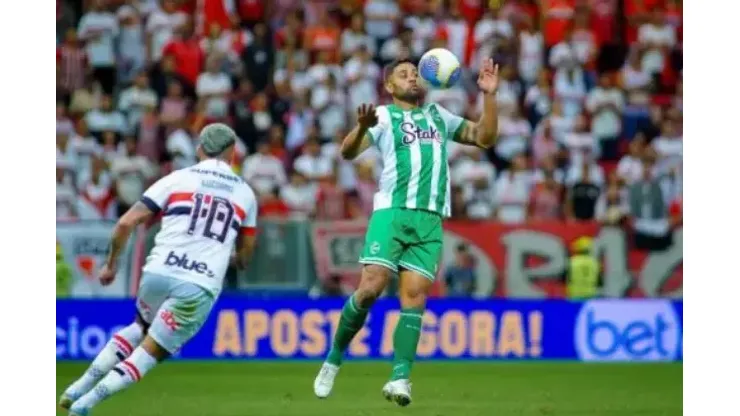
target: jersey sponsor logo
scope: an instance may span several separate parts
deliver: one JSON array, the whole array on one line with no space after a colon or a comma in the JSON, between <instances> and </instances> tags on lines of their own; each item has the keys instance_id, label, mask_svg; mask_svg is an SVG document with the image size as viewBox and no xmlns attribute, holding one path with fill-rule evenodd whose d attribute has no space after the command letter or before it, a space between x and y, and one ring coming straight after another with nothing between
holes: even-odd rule
<instances>
[{"instance_id":1,"label":"jersey sponsor logo","mask_svg":"<svg viewBox=\"0 0 740 416\"><path fill-rule=\"evenodd\" d=\"M584 303L578 315L575 327L575 345L578 356L585 361L669 361L675 359L681 347L681 324L671 303L666 300L623 301L617 300L595 300Z\"/></svg>"},{"instance_id":2,"label":"jersey sponsor logo","mask_svg":"<svg viewBox=\"0 0 740 416\"><path fill-rule=\"evenodd\" d=\"M184 270L196 272L198 274L204 275L210 278L215 277L215 274L209 268L207 263L189 259L186 253L179 255L173 251L170 251L164 263L167 266L176 267Z\"/></svg>"},{"instance_id":3,"label":"jersey sponsor logo","mask_svg":"<svg viewBox=\"0 0 740 416\"><path fill-rule=\"evenodd\" d=\"M437 129L433 127L431 127L424 129L413 123L409 122L405 122L400 124L400 130L404 133L402 141L405 145L409 145L418 139L422 144L425 143L430 144L435 141L441 143L442 139L441 135Z\"/></svg>"}]
</instances>

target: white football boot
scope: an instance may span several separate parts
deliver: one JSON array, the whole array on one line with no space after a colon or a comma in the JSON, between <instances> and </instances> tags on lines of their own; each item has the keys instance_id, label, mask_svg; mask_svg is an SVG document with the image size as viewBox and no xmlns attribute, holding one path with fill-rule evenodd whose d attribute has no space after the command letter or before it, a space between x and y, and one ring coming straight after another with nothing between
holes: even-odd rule
<instances>
[{"instance_id":1,"label":"white football boot","mask_svg":"<svg viewBox=\"0 0 740 416\"><path fill-rule=\"evenodd\" d=\"M411 384L408 379L401 379L387 382L383 388L382 393L386 400L395 402L398 406L408 406L411 402Z\"/></svg>"},{"instance_id":2,"label":"white football boot","mask_svg":"<svg viewBox=\"0 0 740 416\"><path fill-rule=\"evenodd\" d=\"M335 378L339 370L339 367L330 363L324 362L319 372L314 381L314 392L317 397L323 399L329 396L333 387Z\"/></svg>"}]
</instances>

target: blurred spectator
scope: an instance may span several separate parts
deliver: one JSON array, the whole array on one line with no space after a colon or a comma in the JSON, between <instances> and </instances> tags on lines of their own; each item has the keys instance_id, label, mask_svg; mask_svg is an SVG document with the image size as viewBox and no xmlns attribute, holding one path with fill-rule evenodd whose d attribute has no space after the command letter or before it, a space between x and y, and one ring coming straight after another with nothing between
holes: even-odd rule
<instances>
[{"instance_id":1,"label":"blurred spectator","mask_svg":"<svg viewBox=\"0 0 740 416\"><path fill-rule=\"evenodd\" d=\"M599 85L588 94L586 101L586 106L591 115L591 133L600 147L600 154L602 159L612 161L618 160L619 152L619 140L621 136L622 128L622 111L624 107L624 99L622 91L613 84L612 75L607 73L602 73L599 79Z\"/></svg>"},{"instance_id":2,"label":"blurred spectator","mask_svg":"<svg viewBox=\"0 0 740 416\"><path fill-rule=\"evenodd\" d=\"M423 1L420 5L420 12L416 14L407 15L404 20L404 26L408 27L413 30L412 35L415 43L418 42L424 51L430 49L431 43L435 37L437 32L437 23L435 19L435 8L440 6L441 2Z\"/></svg>"},{"instance_id":3,"label":"blurred spectator","mask_svg":"<svg viewBox=\"0 0 740 416\"><path fill-rule=\"evenodd\" d=\"M232 91L232 86L231 77L221 70L221 59L216 56L212 56L207 59L206 70L197 77L196 92L200 105L204 106L206 117L214 119L222 119L227 116L229 108L228 96Z\"/></svg>"},{"instance_id":4,"label":"blurred spectator","mask_svg":"<svg viewBox=\"0 0 740 416\"><path fill-rule=\"evenodd\" d=\"M663 109L657 105L652 105L649 110L649 117L646 119L641 119L638 125L638 131L644 133L648 143L661 134L661 128L663 121Z\"/></svg>"},{"instance_id":5,"label":"blurred spectator","mask_svg":"<svg viewBox=\"0 0 740 416\"><path fill-rule=\"evenodd\" d=\"M666 61L666 57L670 49L676 45L675 28L668 23L665 18L664 11L657 7L652 10L649 21L640 26L638 36L639 46L645 50L642 61L642 68L649 73L654 74L660 73L664 68Z\"/></svg>"},{"instance_id":6,"label":"blurred spectator","mask_svg":"<svg viewBox=\"0 0 740 416\"><path fill-rule=\"evenodd\" d=\"M250 81L257 92L265 90L271 80L275 58L274 49L267 25L263 23L257 23L254 27L254 39L251 44L244 49L242 56L242 60L247 77Z\"/></svg>"},{"instance_id":7,"label":"blurred spectator","mask_svg":"<svg viewBox=\"0 0 740 416\"><path fill-rule=\"evenodd\" d=\"M542 134L545 128L549 128L551 136L559 143L564 143L566 134L567 134L573 130L575 125L575 118L564 115L562 101L556 100L552 102L552 107L550 113L544 118L540 122L536 128L536 134Z\"/></svg>"},{"instance_id":8,"label":"blurred spectator","mask_svg":"<svg viewBox=\"0 0 740 416\"><path fill-rule=\"evenodd\" d=\"M82 87L75 90L72 93L68 110L70 115L74 117L81 116L83 115L92 109L99 106L102 95L102 89L97 81L96 82L92 76L85 76L85 80Z\"/></svg>"},{"instance_id":9,"label":"blurred spectator","mask_svg":"<svg viewBox=\"0 0 740 416\"><path fill-rule=\"evenodd\" d=\"M88 60L93 70L93 76L100 84L105 93L112 94L117 81L116 74L116 51L115 39L119 34L119 27L117 17L106 9L107 4L105 0L92 0L90 8L82 17L79 23L78 34L81 40L86 43L86 52Z\"/></svg>"},{"instance_id":10,"label":"blurred spectator","mask_svg":"<svg viewBox=\"0 0 740 416\"><path fill-rule=\"evenodd\" d=\"M348 212L345 195L341 188L338 186L336 174L333 173L318 182L316 196L316 208L315 219L320 220L325 220L329 221L342 220L348 218Z\"/></svg>"},{"instance_id":11,"label":"blurred spectator","mask_svg":"<svg viewBox=\"0 0 740 416\"><path fill-rule=\"evenodd\" d=\"M298 40L295 36L291 35L286 37L276 51L274 65L276 70L281 69L285 69L288 65L288 61L293 60L297 68L304 68L308 66L308 54L306 50L301 48L302 45L298 44Z\"/></svg>"},{"instance_id":12,"label":"blurred spectator","mask_svg":"<svg viewBox=\"0 0 740 416\"><path fill-rule=\"evenodd\" d=\"M78 164L76 149L71 145L70 138L70 132L62 130L56 131L56 155L57 165L63 167L67 172L72 173L76 172L77 162Z\"/></svg>"},{"instance_id":13,"label":"blurred spectator","mask_svg":"<svg viewBox=\"0 0 740 416\"><path fill-rule=\"evenodd\" d=\"M354 288L343 283L340 275L332 275L325 279L317 279L316 283L311 288L308 293L308 296L313 299L321 297L344 297L350 295L354 290Z\"/></svg>"},{"instance_id":14,"label":"blurred spectator","mask_svg":"<svg viewBox=\"0 0 740 416\"><path fill-rule=\"evenodd\" d=\"M119 215L121 215L140 199L146 187L155 177L157 170L154 164L143 156L137 153L137 139L133 136L127 136L123 143L123 147L113 159L110 168L112 177L116 182L116 193L119 203Z\"/></svg>"},{"instance_id":15,"label":"blurred spectator","mask_svg":"<svg viewBox=\"0 0 740 416\"><path fill-rule=\"evenodd\" d=\"M571 66L567 68L561 68L556 71L554 78L554 96L563 103L563 114L567 117L574 117L581 113L583 107L583 103L586 96L586 86L584 73L580 67Z\"/></svg>"},{"instance_id":16,"label":"blurred spectator","mask_svg":"<svg viewBox=\"0 0 740 416\"><path fill-rule=\"evenodd\" d=\"M155 91L150 88L148 75L144 72L140 72L136 77L132 86L122 91L118 103L118 108L128 119L127 127L126 131L133 131L138 125L144 112L157 107L158 100Z\"/></svg>"},{"instance_id":17,"label":"blurred spectator","mask_svg":"<svg viewBox=\"0 0 740 416\"><path fill-rule=\"evenodd\" d=\"M78 207L79 219L84 220L113 220L117 218L118 211L115 191L110 173L106 169L106 162L103 158L97 157L92 158L92 167L90 171L85 174L80 178Z\"/></svg>"},{"instance_id":18,"label":"blurred spectator","mask_svg":"<svg viewBox=\"0 0 740 416\"><path fill-rule=\"evenodd\" d=\"M91 160L94 155L99 154L102 150L97 140L90 132L84 119L80 119L77 123L76 128L70 140L70 145L74 152L76 162L74 169L78 172L89 170L91 167Z\"/></svg>"},{"instance_id":19,"label":"blurred spectator","mask_svg":"<svg viewBox=\"0 0 740 416\"><path fill-rule=\"evenodd\" d=\"M320 141L316 138L309 138L304 144L302 154L295 161L293 166L294 170L302 174L308 181L322 180L333 174L334 168L333 161L321 154Z\"/></svg>"},{"instance_id":20,"label":"blurred spectator","mask_svg":"<svg viewBox=\"0 0 740 416\"><path fill-rule=\"evenodd\" d=\"M264 193L258 195L259 207L259 218L287 218L290 214L290 209L286 203L280 198L280 191L278 187L274 187L274 188Z\"/></svg>"},{"instance_id":21,"label":"blurred spectator","mask_svg":"<svg viewBox=\"0 0 740 416\"><path fill-rule=\"evenodd\" d=\"M451 219L462 220L469 219L467 215L467 210L465 198L463 191L461 187L456 185L451 185Z\"/></svg>"},{"instance_id":22,"label":"blurred spectator","mask_svg":"<svg viewBox=\"0 0 740 416\"><path fill-rule=\"evenodd\" d=\"M432 102L437 103L449 111L454 114L465 114L469 106L469 96L461 84L463 83L458 83L448 88L432 88L428 89L425 102ZM448 145L456 142L448 141Z\"/></svg>"},{"instance_id":23,"label":"blurred spectator","mask_svg":"<svg viewBox=\"0 0 740 416\"><path fill-rule=\"evenodd\" d=\"M643 163L643 177L629 187L629 202L630 212L635 233L635 247L642 250L661 251L670 246L672 239L668 214L668 206L658 180L653 173L654 161L650 158L646 158Z\"/></svg>"},{"instance_id":24,"label":"blurred spectator","mask_svg":"<svg viewBox=\"0 0 740 416\"><path fill-rule=\"evenodd\" d=\"M576 117L575 125L573 131L564 135L563 143L568 150L571 164L576 165L580 165L583 158L587 155L598 159L600 151L599 144L589 128L586 116L581 115Z\"/></svg>"},{"instance_id":25,"label":"blurred spectator","mask_svg":"<svg viewBox=\"0 0 740 416\"><path fill-rule=\"evenodd\" d=\"M177 10L176 0L160 0L159 7L155 7L152 12L148 17L146 21L147 49L149 62L155 63L159 62L162 57L163 49L172 39L177 28L186 24L188 20L188 16L184 13Z\"/></svg>"},{"instance_id":26,"label":"blurred spectator","mask_svg":"<svg viewBox=\"0 0 740 416\"><path fill-rule=\"evenodd\" d=\"M75 29L69 28L65 34L64 43L57 48L57 65L59 69L59 86L69 100L73 92L84 87L86 74L88 70L88 59L85 51L81 48L80 43L77 37L77 33Z\"/></svg>"},{"instance_id":27,"label":"blurred spectator","mask_svg":"<svg viewBox=\"0 0 740 416\"><path fill-rule=\"evenodd\" d=\"M340 29L331 18L326 10L322 9L319 14L317 23L306 28L305 35L303 39L304 43L304 48L312 52L326 52L328 58L327 62L337 62L340 55Z\"/></svg>"},{"instance_id":28,"label":"blurred spectator","mask_svg":"<svg viewBox=\"0 0 740 416\"><path fill-rule=\"evenodd\" d=\"M85 115L85 120L90 131L95 135L100 135L105 131L111 131L119 135L124 133L127 129L127 122L122 113L114 109L112 99L108 94L101 97L99 108L92 110Z\"/></svg>"},{"instance_id":29,"label":"blurred spectator","mask_svg":"<svg viewBox=\"0 0 740 416\"><path fill-rule=\"evenodd\" d=\"M245 180L260 194L270 193L273 189L281 187L287 183L287 178L284 167L281 161L270 153L270 147L267 141L260 141L257 145L257 153L246 158L242 169L242 173Z\"/></svg>"},{"instance_id":30,"label":"blurred spectator","mask_svg":"<svg viewBox=\"0 0 740 416\"><path fill-rule=\"evenodd\" d=\"M545 73L542 72L545 52L544 41L541 33L535 30L532 20L526 16L522 21L522 27L519 33L519 47L518 70L519 74L525 85L530 86L538 82L541 94L547 94L542 89L544 86L541 81ZM548 111L540 111L540 114L544 114ZM543 80L548 81L546 75Z\"/></svg>"},{"instance_id":31,"label":"blurred spectator","mask_svg":"<svg viewBox=\"0 0 740 416\"><path fill-rule=\"evenodd\" d=\"M346 96L343 91L338 88L336 79L330 75L327 79L313 89L311 95L311 106L317 116L319 128L320 136L325 141L331 140L335 131L347 125L346 108Z\"/></svg>"},{"instance_id":32,"label":"blurred spectator","mask_svg":"<svg viewBox=\"0 0 740 416\"><path fill-rule=\"evenodd\" d=\"M169 157L172 161L172 165L173 169L180 169L191 166L196 163L196 148L191 135L186 128L184 120L173 124L173 130L166 139L166 149Z\"/></svg>"},{"instance_id":33,"label":"blurred spectator","mask_svg":"<svg viewBox=\"0 0 740 416\"><path fill-rule=\"evenodd\" d=\"M463 67L468 67L470 60L467 48L468 34L471 29L471 25L465 20L460 11L459 2L450 2L447 17L440 22L437 28L437 38L444 40L444 47L451 51L455 56L459 57L461 63ZM501 84L499 84L499 93L501 90Z\"/></svg>"},{"instance_id":34,"label":"blurred spectator","mask_svg":"<svg viewBox=\"0 0 740 416\"><path fill-rule=\"evenodd\" d=\"M571 45L573 52L575 58L579 64L589 71L593 69L596 58L599 51L596 42L595 36L591 28L589 20L589 12L585 10L580 10L575 13L573 26L570 38Z\"/></svg>"},{"instance_id":35,"label":"blurred spectator","mask_svg":"<svg viewBox=\"0 0 740 416\"><path fill-rule=\"evenodd\" d=\"M235 54L241 39L240 32L233 32L229 30L225 30L217 23L212 23L208 29L205 36L202 37L199 43L205 57L209 57L214 56L223 59L222 63L222 67L228 67L235 59ZM245 39L248 43L251 39L251 35L249 39Z\"/></svg>"},{"instance_id":36,"label":"blurred spectator","mask_svg":"<svg viewBox=\"0 0 740 416\"><path fill-rule=\"evenodd\" d=\"M652 141L652 146L656 151L658 158L658 168L661 173L665 173L669 172L675 168L681 166L683 162L683 141L682 137L677 130L676 123L672 120L665 120L662 126L661 135Z\"/></svg>"},{"instance_id":37,"label":"blurred spectator","mask_svg":"<svg viewBox=\"0 0 740 416\"><path fill-rule=\"evenodd\" d=\"M557 184L563 185L565 182L565 173L557 167L555 154L543 159L536 165L537 167L532 175L532 179L535 184L543 182L547 176L551 176Z\"/></svg>"},{"instance_id":38,"label":"blurred spectator","mask_svg":"<svg viewBox=\"0 0 740 416\"><path fill-rule=\"evenodd\" d=\"M562 219L563 193L562 188L556 179L553 171L543 171L543 178L537 183L533 185L528 204L528 221L557 221Z\"/></svg>"},{"instance_id":39,"label":"blurred spectator","mask_svg":"<svg viewBox=\"0 0 740 416\"><path fill-rule=\"evenodd\" d=\"M292 91L293 97L301 97L306 92L312 81L308 75L306 69L306 62L298 59L298 56L291 56L287 59L285 68L281 68L275 71L273 77L273 81L275 85L284 84Z\"/></svg>"},{"instance_id":40,"label":"blurred spectator","mask_svg":"<svg viewBox=\"0 0 740 416\"><path fill-rule=\"evenodd\" d=\"M151 84L157 95L160 98L164 97L169 94L169 88L172 83L177 83L180 85L181 93L188 96L194 97L194 92L193 85L188 84L184 78L176 72L176 65L174 56L169 55L163 57L159 64L154 67L151 72Z\"/></svg>"},{"instance_id":41,"label":"blurred spectator","mask_svg":"<svg viewBox=\"0 0 740 416\"><path fill-rule=\"evenodd\" d=\"M133 7L129 5L123 5L117 11L117 18L119 19L120 31L117 41L117 50L119 58L117 68L119 82L125 84L130 82L134 76L140 72L144 67L147 59L146 55L145 42L141 17L138 11Z\"/></svg>"},{"instance_id":42,"label":"blurred spectator","mask_svg":"<svg viewBox=\"0 0 740 416\"><path fill-rule=\"evenodd\" d=\"M642 59L643 52L639 49L633 49L628 53L626 62L621 71L621 86L629 93L635 91L645 90L649 89L652 83L652 78L650 73L643 68Z\"/></svg>"},{"instance_id":43,"label":"blurred spectator","mask_svg":"<svg viewBox=\"0 0 740 416\"><path fill-rule=\"evenodd\" d=\"M313 215L316 205L316 186L308 181L299 171L293 171L290 182L281 189L280 196L290 210L292 217L296 219L307 219Z\"/></svg>"},{"instance_id":44,"label":"blurred spectator","mask_svg":"<svg viewBox=\"0 0 740 416\"><path fill-rule=\"evenodd\" d=\"M575 2L571 0L545 0L540 3L544 24L543 28L545 43L548 47L552 46L563 40L569 27L570 27L575 10Z\"/></svg>"},{"instance_id":45,"label":"blurred spectator","mask_svg":"<svg viewBox=\"0 0 740 416\"><path fill-rule=\"evenodd\" d=\"M596 202L600 195L601 191L600 184L603 183L603 173L601 182L594 181L594 175L596 166L590 163L584 158L579 167L581 172L572 182L568 182L568 192L565 203L565 215L568 220L586 221L594 219Z\"/></svg>"},{"instance_id":46,"label":"blurred spectator","mask_svg":"<svg viewBox=\"0 0 740 416\"><path fill-rule=\"evenodd\" d=\"M499 221L505 224L520 224L525 222L527 215L527 205L530 199L531 181L531 175L526 170L526 158L522 155L518 155L513 158L510 168L500 174L496 182L494 192L495 198L495 210L494 217Z\"/></svg>"},{"instance_id":47,"label":"blurred spectator","mask_svg":"<svg viewBox=\"0 0 740 416\"><path fill-rule=\"evenodd\" d=\"M552 105L552 90L548 76L546 71L540 71L535 84L530 86L526 93L524 103L525 108L528 115L528 119L531 125L535 126L550 112Z\"/></svg>"},{"instance_id":48,"label":"blurred spectator","mask_svg":"<svg viewBox=\"0 0 740 416\"><path fill-rule=\"evenodd\" d=\"M396 33L396 24L401 15L396 0L368 0L365 4L364 9L365 23L365 27L367 34L374 38L377 43L377 50L381 50L381 46L384 41L393 37Z\"/></svg>"},{"instance_id":49,"label":"blurred spectator","mask_svg":"<svg viewBox=\"0 0 740 416\"><path fill-rule=\"evenodd\" d=\"M261 0L235 0L238 6L238 14L241 22L249 27L252 27L264 19L267 4Z\"/></svg>"},{"instance_id":50,"label":"blurred spectator","mask_svg":"<svg viewBox=\"0 0 740 416\"><path fill-rule=\"evenodd\" d=\"M70 133L74 130L74 126L72 120L68 117L65 104L61 101L58 101L56 108L56 132L63 131Z\"/></svg>"},{"instance_id":51,"label":"blurred spectator","mask_svg":"<svg viewBox=\"0 0 740 416\"><path fill-rule=\"evenodd\" d=\"M348 89L349 105L348 113L352 114L354 121L355 109L363 103L378 103L378 90L377 86L380 81L382 76L380 67L371 59L371 55L368 50L361 47L355 52L354 56L345 63L344 68L344 74Z\"/></svg>"},{"instance_id":52,"label":"blurred spectator","mask_svg":"<svg viewBox=\"0 0 740 416\"><path fill-rule=\"evenodd\" d=\"M288 117L288 125L285 143L285 147L288 151L292 151L297 148L301 147L307 138L309 130L313 128L315 120L314 114L306 104L305 98L299 96L294 102Z\"/></svg>"},{"instance_id":53,"label":"blurred spectator","mask_svg":"<svg viewBox=\"0 0 740 416\"><path fill-rule=\"evenodd\" d=\"M137 147L140 154L155 163L159 163L164 152L165 144L161 139L162 133L160 129L162 127L159 118L155 109L151 109L143 114L136 130L138 137L138 143Z\"/></svg>"},{"instance_id":54,"label":"blurred spectator","mask_svg":"<svg viewBox=\"0 0 740 416\"><path fill-rule=\"evenodd\" d=\"M77 195L72 182L67 173L72 167L66 160L57 158L56 171L56 216L57 220L69 220L77 217Z\"/></svg>"},{"instance_id":55,"label":"blurred spectator","mask_svg":"<svg viewBox=\"0 0 740 416\"><path fill-rule=\"evenodd\" d=\"M545 121L542 129L534 134L532 141L532 153L533 161L535 166L540 166L545 160L553 160L557 157L561 150L561 146L556 142L553 136L549 121Z\"/></svg>"},{"instance_id":56,"label":"blurred spectator","mask_svg":"<svg viewBox=\"0 0 740 416\"><path fill-rule=\"evenodd\" d=\"M473 32L473 36L476 50L474 58L471 63L472 68L476 69L480 67L485 59L492 57L495 51L500 44L510 42L514 36L514 29L512 25L508 20L501 18L500 9L496 9L486 8L484 15L475 25Z\"/></svg>"},{"instance_id":57,"label":"blurred spectator","mask_svg":"<svg viewBox=\"0 0 740 416\"><path fill-rule=\"evenodd\" d=\"M174 66L175 72L181 76L183 80L190 88L194 88L199 75L203 68L205 57L201 48L198 40L193 31L192 22L189 20L175 28L175 36L165 46L163 50L163 56L171 55L174 59Z\"/></svg>"},{"instance_id":58,"label":"blurred spectator","mask_svg":"<svg viewBox=\"0 0 740 416\"><path fill-rule=\"evenodd\" d=\"M532 129L529 123L520 112L518 106L514 106L510 115L503 114L499 118L499 135L496 143L495 150L496 155L501 159L506 162L504 166L497 166L497 168L503 168L517 155L525 153L530 144L530 138L532 134Z\"/></svg>"},{"instance_id":59,"label":"blurred spectator","mask_svg":"<svg viewBox=\"0 0 740 416\"><path fill-rule=\"evenodd\" d=\"M605 225L620 225L629 213L629 205L627 200L623 196L617 183L610 183L607 187L605 192L600 195L595 207L595 219Z\"/></svg>"},{"instance_id":60,"label":"blurred spectator","mask_svg":"<svg viewBox=\"0 0 740 416\"><path fill-rule=\"evenodd\" d=\"M645 141L644 136L640 133L630 142L627 154L622 157L617 166L616 174L627 184L630 185L642 178L643 174L643 167L642 160L644 156Z\"/></svg>"},{"instance_id":61,"label":"blurred spectator","mask_svg":"<svg viewBox=\"0 0 740 416\"><path fill-rule=\"evenodd\" d=\"M202 34L214 24L218 24L221 28L229 28L238 23L239 19L236 3L237 0L200 0L195 3L195 14L198 18L198 26L195 31L199 34Z\"/></svg>"},{"instance_id":62,"label":"blurred spectator","mask_svg":"<svg viewBox=\"0 0 740 416\"><path fill-rule=\"evenodd\" d=\"M287 115L290 110L293 98L290 88L287 83L274 83L275 93L269 103L270 114L273 122L284 128L286 127Z\"/></svg>"},{"instance_id":63,"label":"blurred spectator","mask_svg":"<svg viewBox=\"0 0 740 416\"><path fill-rule=\"evenodd\" d=\"M395 60L409 59L414 60L418 60L425 51L419 41L414 41L411 28L404 27L400 31L397 37L388 40L384 43L380 52L380 57L383 62L389 62Z\"/></svg>"},{"instance_id":64,"label":"blurred spectator","mask_svg":"<svg viewBox=\"0 0 740 416\"><path fill-rule=\"evenodd\" d=\"M190 104L188 100L183 95L182 84L174 79L168 84L166 96L161 101L159 117L159 121L164 125L169 127L177 124L186 119L188 115Z\"/></svg>"},{"instance_id":65,"label":"blurred spectator","mask_svg":"<svg viewBox=\"0 0 740 416\"><path fill-rule=\"evenodd\" d=\"M451 167L450 175L452 184L460 186L463 191L464 198L466 202L468 215L473 218L488 218L492 216L493 210L494 185L496 180L496 172L494 167L485 157L485 155L481 149L471 146L465 146L462 150L459 158Z\"/></svg>"},{"instance_id":66,"label":"blurred spectator","mask_svg":"<svg viewBox=\"0 0 740 416\"><path fill-rule=\"evenodd\" d=\"M448 297L469 297L474 293L476 285L475 266L475 262L473 257L468 248L465 244L460 244L456 247L455 254L454 263L445 267L444 278Z\"/></svg>"},{"instance_id":67,"label":"blurred spectator","mask_svg":"<svg viewBox=\"0 0 740 416\"><path fill-rule=\"evenodd\" d=\"M334 76L339 83L343 83L342 69L339 65L332 62L331 59L331 52L323 51L317 54L317 59L315 63L309 67L307 73L312 86L318 83L325 82L330 76Z\"/></svg>"},{"instance_id":68,"label":"blurred spectator","mask_svg":"<svg viewBox=\"0 0 740 416\"><path fill-rule=\"evenodd\" d=\"M571 186L576 183L584 180L584 174L588 172L590 182L600 187L605 183L605 176L602 168L596 161L595 155L588 149L586 148L581 151L580 156L575 161L571 160L565 176L565 184Z\"/></svg>"},{"instance_id":69,"label":"blurred spectator","mask_svg":"<svg viewBox=\"0 0 740 416\"><path fill-rule=\"evenodd\" d=\"M363 15L360 13L352 14L350 25L348 28L344 29L341 35L341 50L343 58L348 58L355 55L358 50L363 47L373 55L375 54L376 47L375 40L365 32L365 23Z\"/></svg>"},{"instance_id":70,"label":"blurred spectator","mask_svg":"<svg viewBox=\"0 0 740 416\"><path fill-rule=\"evenodd\" d=\"M120 135L113 131L109 130L106 130L101 133L101 140L102 142L101 151L96 154L92 159L91 162L94 161L95 157L101 157L104 161L109 162L117 155Z\"/></svg>"}]
</instances>

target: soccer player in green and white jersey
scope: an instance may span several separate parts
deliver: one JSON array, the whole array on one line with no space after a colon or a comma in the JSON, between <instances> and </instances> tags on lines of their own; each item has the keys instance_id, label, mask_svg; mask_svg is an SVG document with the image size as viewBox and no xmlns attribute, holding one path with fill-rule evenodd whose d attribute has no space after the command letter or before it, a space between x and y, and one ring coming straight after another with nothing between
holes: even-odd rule
<instances>
[{"instance_id":1,"label":"soccer player in green and white jersey","mask_svg":"<svg viewBox=\"0 0 740 416\"><path fill-rule=\"evenodd\" d=\"M436 103L418 105L425 93L420 84L416 66L410 61L396 61L386 69L385 90L392 95L393 104L384 106L362 105L357 109L358 123L342 142L341 153L345 159L353 159L370 146L375 146L381 153L384 164L378 191L374 197L374 211L368 225L364 248L359 261L363 266L360 285L344 305L332 347L314 382L314 392L321 399L330 394L344 354L352 339L363 326L369 309L385 288L394 273L399 275L399 296L402 309L393 337L394 358L390 379L382 389L384 397L402 406L408 405L411 401L409 377L419 338L427 294L435 279L443 243L442 220L450 215L450 180L447 151L448 140L484 148L493 147L497 134L497 111L495 97L498 84L498 68L488 59L480 71L477 83L484 97L483 114L477 123L452 114Z\"/></svg>"}]
</instances>

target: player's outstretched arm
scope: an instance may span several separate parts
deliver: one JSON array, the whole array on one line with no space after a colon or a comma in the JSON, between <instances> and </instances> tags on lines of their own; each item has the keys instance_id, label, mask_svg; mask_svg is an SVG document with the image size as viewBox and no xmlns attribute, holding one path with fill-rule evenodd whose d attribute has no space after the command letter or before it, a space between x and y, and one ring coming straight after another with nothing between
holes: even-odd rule
<instances>
[{"instance_id":1,"label":"player's outstretched arm","mask_svg":"<svg viewBox=\"0 0 740 416\"><path fill-rule=\"evenodd\" d=\"M363 104L357 109L358 123L345 137L341 145L340 151L343 158L347 160L351 160L355 158L371 145L371 141L367 136L369 129L377 124L378 120L375 110L375 106L371 104Z\"/></svg>"},{"instance_id":2,"label":"player's outstretched arm","mask_svg":"<svg viewBox=\"0 0 740 416\"><path fill-rule=\"evenodd\" d=\"M118 265L119 257L128 240L131 233L136 226L152 217L154 213L148 206L139 201L130 208L119 220L114 228L109 247L109 251L105 266L101 272L100 279L102 284L108 284L113 281Z\"/></svg>"},{"instance_id":3,"label":"player's outstretched arm","mask_svg":"<svg viewBox=\"0 0 740 416\"><path fill-rule=\"evenodd\" d=\"M492 147L496 142L498 131L498 117L497 104L495 98L498 85L498 65L494 65L493 60L489 59L484 64L480 72L478 79L478 85L483 95L483 108L480 120L477 123L466 121L462 131L455 140L463 144L474 145L486 149Z\"/></svg>"}]
</instances>

